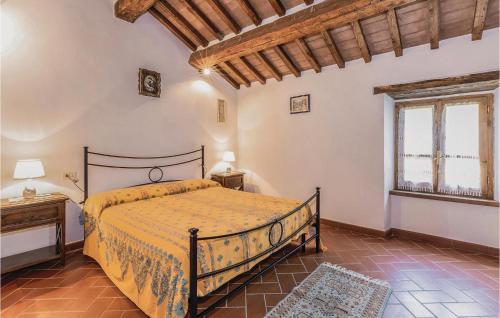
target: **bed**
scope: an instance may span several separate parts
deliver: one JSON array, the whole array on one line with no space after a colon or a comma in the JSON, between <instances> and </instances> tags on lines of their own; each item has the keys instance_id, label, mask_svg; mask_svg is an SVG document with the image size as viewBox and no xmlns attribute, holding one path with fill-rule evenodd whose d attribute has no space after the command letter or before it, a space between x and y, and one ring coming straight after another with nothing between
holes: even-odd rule
<instances>
[{"instance_id":1,"label":"bed","mask_svg":"<svg viewBox=\"0 0 500 318\"><path fill-rule=\"evenodd\" d=\"M113 283L132 301L150 317L202 317L264 273L272 269L280 261L300 249L304 250L307 242L316 239L316 250L319 251L319 189L305 202L222 188L217 182L204 179L204 146L197 150L183 154L157 157L135 157L111 155L89 151L87 147L84 148L85 236L84 253L96 260ZM151 183L89 195L88 168L93 166L102 168L125 169L148 169ZM295 248L254 274L227 295L202 310L197 309L199 300L240 275L249 271L270 255L287 245L293 240L300 240ZM89 161L89 156L106 156L116 159L126 159L147 160L151 158L173 160L187 156L196 156L167 164L150 166L101 164ZM202 179L163 180L163 169L183 164L191 164L201 161ZM161 177L151 181L151 171L162 170ZM315 233L309 233L312 222L316 227ZM315 214L311 210L310 205L315 202Z\"/></svg>"}]
</instances>

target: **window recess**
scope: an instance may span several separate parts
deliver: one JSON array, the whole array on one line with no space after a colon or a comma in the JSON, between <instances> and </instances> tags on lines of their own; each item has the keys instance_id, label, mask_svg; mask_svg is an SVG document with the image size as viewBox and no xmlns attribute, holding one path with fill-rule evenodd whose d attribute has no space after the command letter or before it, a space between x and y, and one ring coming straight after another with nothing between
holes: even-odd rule
<instances>
[{"instance_id":1,"label":"window recess","mask_svg":"<svg viewBox=\"0 0 500 318\"><path fill-rule=\"evenodd\" d=\"M493 200L493 113L492 109L493 101L493 94L483 94L457 97L401 102L396 104L395 121L395 189L401 191L435 194Z\"/></svg>"}]
</instances>

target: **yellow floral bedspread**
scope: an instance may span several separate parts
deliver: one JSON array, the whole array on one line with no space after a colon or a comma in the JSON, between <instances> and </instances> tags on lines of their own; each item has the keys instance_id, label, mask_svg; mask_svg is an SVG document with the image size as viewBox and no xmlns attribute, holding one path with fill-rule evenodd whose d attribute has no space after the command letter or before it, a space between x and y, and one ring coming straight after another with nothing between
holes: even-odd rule
<instances>
[{"instance_id":1,"label":"yellow floral bedspread","mask_svg":"<svg viewBox=\"0 0 500 318\"><path fill-rule=\"evenodd\" d=\"M199 229L199 237L212 236L238 232L267 223L300 205L299 201L273 197L221 188L218 183L208 180L195 179L189 180L121 189L94 195L88 198L84 206L85 222L85 235L84 254L94 258L117 287L150 317L183 317L187 314L189 288L189 228L195 227ZM269 248L269 226L247 234L215 240L198 241L198 275L238 263L262 252ZM256 261L198 282L198 296L204 296L238 275L249 270L259 261L268 256L266 255ZM285 238L297 230L312 214L307 207L283 220ZM279 233L270 233L274 243L279 239ZM296 236L307 231L307 227Z\"/></svg>"}]
</instances>

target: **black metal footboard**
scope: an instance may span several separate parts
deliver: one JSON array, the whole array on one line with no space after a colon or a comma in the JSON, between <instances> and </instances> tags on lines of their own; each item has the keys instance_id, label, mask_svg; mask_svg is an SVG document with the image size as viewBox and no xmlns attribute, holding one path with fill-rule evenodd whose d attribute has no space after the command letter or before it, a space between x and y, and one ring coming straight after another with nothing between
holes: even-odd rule
<instances>
[{"instance_id":1,"label":"black metal footboard","mask_svg":"<svg viewBox=\"0 0 500 318\"><path fill-rule=\"evenodd\" d=\"M190 237L190 266L189 307L188 312L190 318L203 317L218 306L237 293L263 274L271 270L282 261L300 249L304 252L306 248L306 244L315 239L316 254L320 252L320 189L318 186L314 195L293 210L273 221L257 227L240 232L216 236L202 237L198 237L198 233L199 229L195 228L189 229ZM252 257L242 261L220 269L198 275L197 270L198 242L200 241L224 238L237 236L261 229L269 226L269 242L271 247L264 251ZM230 270L249 263L278 250L291 239L314 222L316 232L307 239L305 234L301 234L301 240L299 245L252 276L240 285L222 297L202 311L198 313L198 305L197 286L198 280L217 275ZM282 220L299 211L314 200L316 200L316 211L303 224L287 237L283 238L283 227ZM275 226L280 227L281 233L277 242L272 242L271 234Z\"/></svg>"}]
</instances>

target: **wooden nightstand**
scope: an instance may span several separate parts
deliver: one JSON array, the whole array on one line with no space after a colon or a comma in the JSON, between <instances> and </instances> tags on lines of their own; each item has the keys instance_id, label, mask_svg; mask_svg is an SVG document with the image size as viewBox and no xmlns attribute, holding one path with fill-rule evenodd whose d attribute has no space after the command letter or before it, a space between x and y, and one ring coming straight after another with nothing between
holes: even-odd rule
<instances>
[{"instance_id":1,"label":"wooden nightstand","mask_svg":"<svg viewBox=\"0 0 500 318\"><path fill-rule=\"evenodd\" d=\"M5 257L1 259L1 272L2 274L47 261L58 259L64 264L65 260L65 201L69 198L63 194L56 193L48 195L35 197L34 199L24 199L17 201L9 201L9 199L3 199L0 201L1 221L1 232L5 233L32 228L43 225L52 224L56 224L56 245L49 246L15 255Z\"/></svg>"},{"instance_id":2,"label":"wooden nightstand","mask_svg":"<svg viewBox=\"0 0 500 318\"><path fill-rule=\"evenodd\" d=\"M224 187L242 191L244 191L244 172L233 171L228 173L227 172L219 173L212 174L211 179L219 183Z\"/></svg>"}]
</instances>

